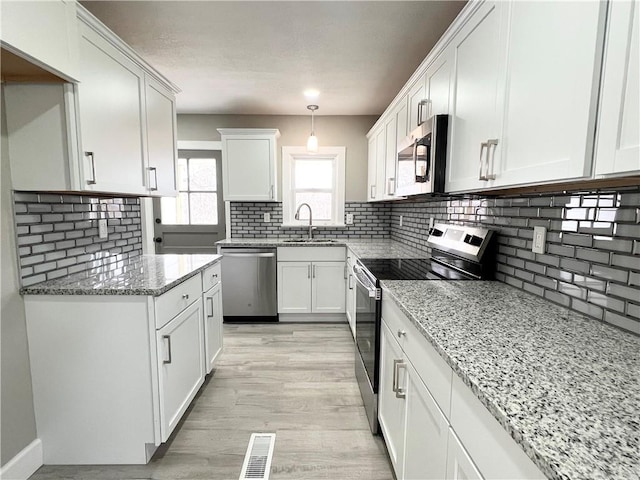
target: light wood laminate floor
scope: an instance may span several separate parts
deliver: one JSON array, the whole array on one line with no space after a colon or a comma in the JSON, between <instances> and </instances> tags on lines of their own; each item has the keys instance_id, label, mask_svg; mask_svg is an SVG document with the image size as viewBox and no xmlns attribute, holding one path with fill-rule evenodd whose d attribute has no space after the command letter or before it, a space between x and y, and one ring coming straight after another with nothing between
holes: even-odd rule
<instances>
[{"instance_id":1,"label":"light wood laminate floor","mask_svg":"<svg viewBox=\"0 0 640 480\"><path fill-rule=\"evenodd\" d=\"M393 480L384 444L380 437L371 435L354 374L354 343L347 324L224 324L225 346L216 368L204 385L169 441L158 450L149 464L133 466L43 466L32 476L31 480L74 479L188 479L227 480L238 479L251 432L277 433L270 478L274 480L307 479L356 480Z\"/></svg>"}]
</instances>

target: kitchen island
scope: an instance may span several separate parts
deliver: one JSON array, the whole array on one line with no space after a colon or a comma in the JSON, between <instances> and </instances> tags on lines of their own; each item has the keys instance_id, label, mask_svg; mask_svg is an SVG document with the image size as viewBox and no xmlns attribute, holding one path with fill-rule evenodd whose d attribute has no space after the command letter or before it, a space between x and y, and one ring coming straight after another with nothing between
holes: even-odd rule
<instances>
[{"instance_id":1,"label":"kitchen island","mask_svg":"<svg viewBox=\"0 0 640 480\"><path fill-rule=\"evenodd\" d=\"M462 382L542 472L550 479L637 479L640 471L638 406L640 402L640 338L595 321L500 282L400 281L383 281L383 302L393 302L453 371L453 390L450 422L481 471L490 458L490 452L484 459L481 445L487 438L474 438L474 432L467 433L468 426L456 418L455 384ZM474 457L475 444L480 455Z\"/></svg>"},{"instance_id":2,"label":"kitchen island","mask_svg":"<svg viewBox=\"0 0 640 480\"><path fill-rule=\"evenodd\" d=\"M142 255L118 263L98 264L88 271L22 288L25 304L36 421L39 439L43 442L44 464L146 464L160 444L167 441L201 386L222 348L222 316L220 255Z\"/></svg>"}]
</instances>

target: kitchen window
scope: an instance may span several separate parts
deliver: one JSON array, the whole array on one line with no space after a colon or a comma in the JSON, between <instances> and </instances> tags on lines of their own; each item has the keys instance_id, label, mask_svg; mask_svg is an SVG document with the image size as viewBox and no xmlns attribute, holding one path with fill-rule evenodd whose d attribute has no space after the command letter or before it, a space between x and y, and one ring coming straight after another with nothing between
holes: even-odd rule
<instances>
[{"instance_id":1,"label":"kitchen window","mask_svg":"<svg viewBox=\"0 0 640 480\"><path fill-rule=\"evenodd\" d=\"M283 147L283 225L288 226L307 226L309 219L309 209L303 208L300 213L300 220L293 219L299 204L306 203L311 206L313 217L313 225L320 226L344 226L345 178L345 147L320 147L317 153L308 153L304 147Z\"/></svg>"},{"instance_id":2,"label":"kitchen window","mask_svg":"<svg viewBox=\"0 0 640 480\"><path fill-rule=\"evenodd\" d=\"M217 166L217 159L212 157L210 152L184 152L180 151L178 156L176 176L178 194L177 197L162 197L161 202L162 223L166 225L218 225L218 217Z\"/></svg>"}]
</instances>

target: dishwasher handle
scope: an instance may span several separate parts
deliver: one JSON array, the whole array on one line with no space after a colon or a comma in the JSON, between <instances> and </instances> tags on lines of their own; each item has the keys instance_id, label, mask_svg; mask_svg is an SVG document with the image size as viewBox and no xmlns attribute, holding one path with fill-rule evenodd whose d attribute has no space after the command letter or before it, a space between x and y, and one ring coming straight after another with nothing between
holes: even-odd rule
<instances>
[{"instance_id":1,"label":"dishwasher handle","mask_svg":"<svg viewBox=\"0 0 640 480\"><path fill-rule=\"evenodd\" d=\"M247 258L251 257L253 258L257 257L262 258L270 258L275 257L275 253L226 253L223 251L222 253L223 257L236 257Z\"/></svg>"}]
</instances>

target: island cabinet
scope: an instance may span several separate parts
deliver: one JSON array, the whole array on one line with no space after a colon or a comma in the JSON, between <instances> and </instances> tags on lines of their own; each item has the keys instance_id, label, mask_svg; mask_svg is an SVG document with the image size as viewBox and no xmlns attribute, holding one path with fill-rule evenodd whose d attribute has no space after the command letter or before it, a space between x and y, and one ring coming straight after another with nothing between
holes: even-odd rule
<instances>
[{"instance_id":1,"label":"island cabinet","mask_svg":"<svg viewBox=\"0 0 640 480\"><path fill-rule=\"evenodd\" d=\"M3 0L0 5L0 38L3 50L10 52L67 81L77 81L78 76L76 2L74 0L32 1ZM3 77L7 67L3 64ZM5 77L11 79L13 75ZM22 73L16 72L18 76Z\"/></svg>"},{"instance_id":2,"label":"island cabinet","mask_svg":"<svg viewBox=\"0 0 640 480\"><path fill-rule=\"evenodd\" d=\"M500 187L590 177L591 162L606 10L606 2L499 2L487 1L480 5L451 41L453 60L453 99L451 111L451 140L446 189L453 192L491 187Z\"/></svg>"},{"instance_id":3,"label":"island cabinet","mask_svg":"<svg viewBox=\"0 0 640 480\"><path fill-rule=\"evenodd\" d=\"M634 174L640 174L640 96L640 4L635 1L614 1L609 3L609 11L603 70L597 144L595 159L595 175L599 177Z\"/></svg>"},{"instance_id":4,"label":"island cabinet","mask_svg":"<svg viewBox=\"0 0 640 480\"><path fill-rule=\"evenodd\" d=\"M221 135L222 147L222 160L223 192L225 201L278 201L278 173L277 164L278 160L277 143L280 133L278 129L217 129Z\"/></svg>"},{"instance_id":5,"label":"island cabinet","mask_svg":"<svg viewBox=\"0 0 640 480\"><path fill-rule=\"evenodd\" d=\"M503 479L541 479L545 477L456 374L390 298L383 302L381 330L379 404L378 415L384 438L397 479L418 480L429 478L466 479L498 478Z\"/></svg>"},{"instance_id":6,"label":"island cabinet","mask_svg":"<svg viewBox=\"0 0 640 480\"><path fill-rule=\"evenodd\" d=\"M158 74L125 44L84 9L78 5L78 34L76 40L80 62L77 75L79 83L8 83L3 87L5 96L9 152L13 189L29 191L86 191L145 196L175 195L176 123L175 98L176 87Z\"/></svg>"},{"instance_id":7,"label":"island cabinet","mask_svg":"<svg viewBox=\"0 0 640 480\"><path fill-rule=\"evenodd\" d=\"M317 321L328 320L332 321L345 319L347 269L345 261L345 247L278 247L277 254L277 284L278 312L281 320L302 320Z\"/></svg>"},{"instance_id":8,"label":"island cabinet","mask_svg":"<svg viewBox=\"0 0 640 480\"><path fill-rule=\"evenodd\" d=\"M148 462L158 446L167 441L194 398L222 348L222 334L219 262L157 296L139 294L107 295L94 294L76 295L25 294L27 328L37 430L43 444L44 464L143 464Z\"/></svg>"}]
</instances>

